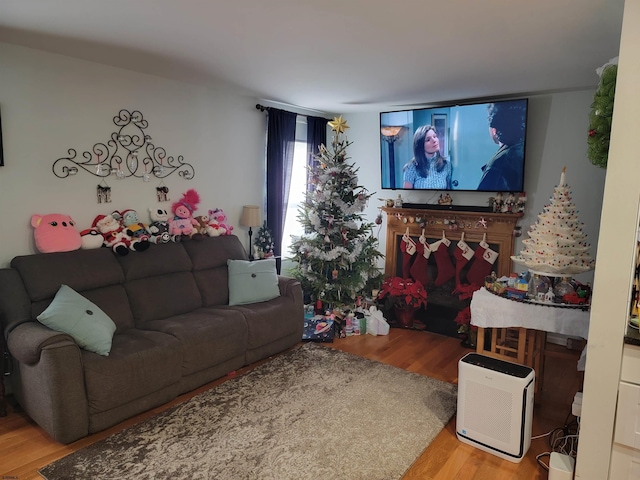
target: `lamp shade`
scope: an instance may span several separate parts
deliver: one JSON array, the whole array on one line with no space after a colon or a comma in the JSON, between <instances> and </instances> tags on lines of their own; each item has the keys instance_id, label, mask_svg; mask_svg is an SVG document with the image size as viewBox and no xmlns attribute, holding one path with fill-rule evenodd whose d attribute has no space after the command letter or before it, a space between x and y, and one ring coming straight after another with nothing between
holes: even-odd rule
<instances>
[{"instance_id":1,"label":"lamp shade","mask_svg":"<svg viewBox=\"0 0 640 480\"><path fill-rule=\"evenodd\" d=\"M248 227L257 227L262 225L262 223L260 207L256 205L244 205L240 219L240 225Z\"/></svg>"}]
</instances>

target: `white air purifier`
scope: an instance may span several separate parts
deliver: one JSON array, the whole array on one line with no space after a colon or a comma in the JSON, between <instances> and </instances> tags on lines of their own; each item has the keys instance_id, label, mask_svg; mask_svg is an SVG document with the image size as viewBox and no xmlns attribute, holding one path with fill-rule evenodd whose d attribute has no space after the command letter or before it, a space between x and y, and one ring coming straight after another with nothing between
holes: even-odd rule
<instances>
[{"instance_id":1,"label":"white air purifier","mask_svg":"<svg viewBox=\"0 0 640 480\"><path fill-rule=\"evenodd\" d=\"M463 442L507 460L516 463L520 462L530 447L532 427L535 373L532 368L470 352L458 361L459 372L456 432L458 439Z\"/></svg>"}]
</instances>

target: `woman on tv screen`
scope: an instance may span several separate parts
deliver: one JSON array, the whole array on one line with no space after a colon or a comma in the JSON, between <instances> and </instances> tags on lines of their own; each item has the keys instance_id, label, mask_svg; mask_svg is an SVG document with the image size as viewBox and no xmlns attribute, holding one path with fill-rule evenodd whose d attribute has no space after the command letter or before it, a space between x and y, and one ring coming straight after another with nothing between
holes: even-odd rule
<instances>
[{"instance_id":1,"label":"woman on tv screen","mask_svg":"<svg viewBox=\"0 0 640 480\"><path fill-rule=\"evenodd\" d=\"M423 125L416 130L413 140L413 147L414 157L404 166L404 182L403 187L406 189L424 189L447 190L451 189L451 184L452 170L451 163L440 154L440 148L439 139L435 128L431 125Z\"/></svg>"}]
</instances>

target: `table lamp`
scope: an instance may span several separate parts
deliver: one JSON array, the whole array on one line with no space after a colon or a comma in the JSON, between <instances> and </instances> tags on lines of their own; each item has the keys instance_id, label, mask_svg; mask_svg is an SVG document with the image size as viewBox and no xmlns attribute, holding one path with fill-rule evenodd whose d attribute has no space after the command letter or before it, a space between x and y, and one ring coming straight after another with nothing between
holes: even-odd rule
<instances>
[{"instance_id":1,"label":"table lamp","mask_svg":"<svg viewBox=\"0 0 640 480\"><path fill-rule=\"evenodd\" d=\"M260 207L256 205L244 205L240 219L240 225L243 226L249 227L248 233L249 235L249 259L254 260L252 245L252 227L258 227L262 225Z\"/></svg>"}]
</instances>

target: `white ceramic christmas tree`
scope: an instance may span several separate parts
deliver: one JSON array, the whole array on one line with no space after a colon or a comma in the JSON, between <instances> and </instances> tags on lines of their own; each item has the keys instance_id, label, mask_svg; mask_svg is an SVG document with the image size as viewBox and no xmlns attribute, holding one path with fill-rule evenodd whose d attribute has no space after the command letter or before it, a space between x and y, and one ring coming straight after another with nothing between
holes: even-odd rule
<instances>
[{"instance_id":1,"label":"white ceramic christmas tree","mask_svg":"<svg viewBox=\"0 0 640 480\"><path fill-rule=\"evenodd\" d=\"M594 262L588 252L590 244L586 242L586 236L582 230L584 224L578 220L578 211L571 199L571 191L565 180L566 166L562 170L559 184L555 188L549 204L545 206L543 212L538 215L538 219L528 232L529 238L523 241L524 247L518 256L511 257L514 262L525 265L533 272L557 275L571 275L593 270Z\"/></svg>"}]
</instances>

